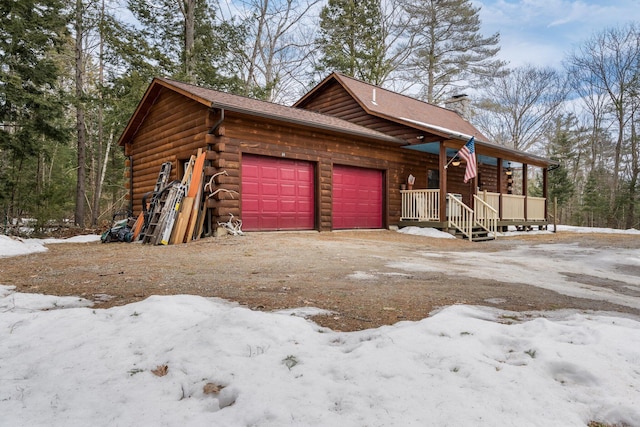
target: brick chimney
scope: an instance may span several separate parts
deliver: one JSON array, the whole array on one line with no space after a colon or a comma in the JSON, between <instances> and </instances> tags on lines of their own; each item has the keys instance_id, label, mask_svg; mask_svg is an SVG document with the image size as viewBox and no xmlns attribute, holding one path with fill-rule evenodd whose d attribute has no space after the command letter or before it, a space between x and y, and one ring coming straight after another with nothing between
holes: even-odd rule
<instances>
[{"instance_id":1,"label":"brick chimney","mask_svg":"<svg viewBox=\"0 0 640 427\"><path fill-rule=\"evenodd\" d=\"M444 101L445 108L454 111L459 114L462 118L467 119L469 118L469 107L472 100L465 94L453 95L450 99Z\"/></svg>"}]
</instances>

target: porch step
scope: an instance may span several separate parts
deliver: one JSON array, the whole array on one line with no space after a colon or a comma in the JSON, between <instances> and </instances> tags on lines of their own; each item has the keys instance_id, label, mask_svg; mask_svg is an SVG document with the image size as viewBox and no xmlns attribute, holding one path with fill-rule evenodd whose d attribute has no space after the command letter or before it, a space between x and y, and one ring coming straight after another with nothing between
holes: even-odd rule
<instances>
[{"instance_id":1,"label":"porch step","mask_svg":"<svg viewBox=\"0 0 640 427\"><path fill-rule=\"evenodd\" d=\"M475 242L495 240L492 234L480 227L473 227L472 232L471 241ZM467 239L468 241L468 237L458 230L457 229L454 235L458 238Z\"/></svg>"}]
</instances>

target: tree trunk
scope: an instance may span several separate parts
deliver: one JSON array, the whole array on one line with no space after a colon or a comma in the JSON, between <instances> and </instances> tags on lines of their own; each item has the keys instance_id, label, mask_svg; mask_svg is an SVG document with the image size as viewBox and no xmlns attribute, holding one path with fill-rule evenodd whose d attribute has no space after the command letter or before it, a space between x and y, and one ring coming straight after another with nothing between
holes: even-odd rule
<instances>
[{"instance_id":1,"label":"tree trunk","mask_svg":"<svg viewBox=\"0 0 640 427\"><path fill-rule=\"evenodd\" d=\"M188 83L195 83L194 74L194 58L195 22L195 16L196 0L184 0L184 21L185 25L184 66L186 78Z\"/></svg>"},{"instance_id":2,"label":"tree trunk","mask_svg":"<svg viewBox=\"0 0 640 427\"><path fill-rule=\"evenodd\" d=\"M76 16L75 29L76 33L75 48L75 80L76 109L77 151L77 184L76 191L75 224L81 227L85 226L85 187L86 169L85 165L86 157L86 130L83 101L84 103L83 83L84 73L83 58L84 60L83 48L83 7L82 0L76 0Z\"/></svg>"},{"instance_id":3,"label":"tree trunk","mask_svg":"<svg viewBox=\"0 0 640 427\"><path fill-rule=\"evenodd\" d=\"M636 200L638 197L637 193L638 187L638 178L640 174L640 157L639 146L637 137L635 119L634 114L632 114L631 121L631 148L630 150L632 159L631 170L631 177L629 185L629 193L628 208L629 210L627 215L626 228L628 229L636 227L635 210Z\"/></svg>"},{"instance_id":4,"label":"tree trunk","mask_svg":"<svg viewBox=\"0 0 640 427\"><path fill-rule=\"evenodd\" d=\"M105 172L100 168L106 168L106 160L102 162L102 146L104 138L103 113L103 98L104 76L104 17L105 5L104 0L102 0L101 5L99 28L99 52L98 87L99 85L97 118L98 134L96 144L97 149L95 154L97 167L95 171L95 175L93 197L93 205L91 217L91 223L93 227L97 226L98 220L101 214L100 203L102 192L102 178Z\"/></svg>"}]
</instances>

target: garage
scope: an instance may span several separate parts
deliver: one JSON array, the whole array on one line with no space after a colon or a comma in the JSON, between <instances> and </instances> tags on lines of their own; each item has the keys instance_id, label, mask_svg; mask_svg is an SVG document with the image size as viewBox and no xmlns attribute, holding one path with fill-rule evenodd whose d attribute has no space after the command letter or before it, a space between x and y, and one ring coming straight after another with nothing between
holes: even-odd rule
<instances>
[{"instance_id":1,"label":"garage","mask_svg":"<svg viewBox=\"0 0 640 427\"><path fill-rule=\"evenodd\" d=\"M374 228L382 228L383 224L382 218L383 202L383 172L378 170L339 165L334 165L333 172L333 229Z\"/></svg>"},{"instance_id":2,"label":"garage","mask_svg":"<svg viewBox=\"0 0 640 427\"><path fill-rule=\"evenodd\" d=\"M308 230L315 228L314 177L314 165L309 162L263 156L249 155L243 155L241 170L242 177L241 206L243 226L243 231Z\"/></svg>"}]
</instances>

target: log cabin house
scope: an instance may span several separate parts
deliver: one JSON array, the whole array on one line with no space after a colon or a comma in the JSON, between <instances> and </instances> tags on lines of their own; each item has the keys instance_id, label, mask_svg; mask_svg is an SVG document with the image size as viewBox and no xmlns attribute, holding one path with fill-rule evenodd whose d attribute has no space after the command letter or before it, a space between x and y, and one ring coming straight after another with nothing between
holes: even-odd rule
<instances>
[{"instance_id":1,"label":"log cabin house","mask_svg":"<svg viewBox=\"0 0 640 427\"><path fill-rule=\"evenodd\" d=\"M172 179L180 179L186 161L199 149L206 150L205 182L212 178L213 187L223 190L205 199L203 208L206 212L205 233L210 234L232 215L243 220L243 231L370 229L412 225L432 227L459 233L469 239L494 237L497 230L508 225L545 227L547 223L546 181L550 160L493 144L456 111L428 104L334 72L291 107L252 99L161 78L153 80L119 140L126 153L130 208L134 213L141 212L143 194L153 189L162 163L172 161ZM478 175L467 183L462 182L466 165L455 166L447 165L472 135L475 139ZM529 168L540 168L543 183L542 198L527 195ZM416 177L412 188L407 184L410 176Z\"/></svg>"}]
</instances>

